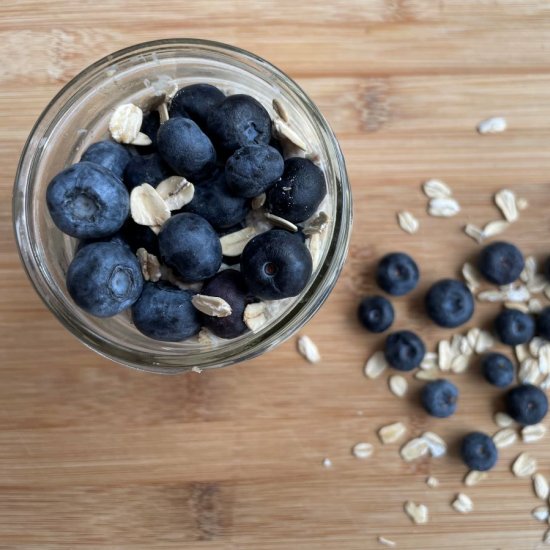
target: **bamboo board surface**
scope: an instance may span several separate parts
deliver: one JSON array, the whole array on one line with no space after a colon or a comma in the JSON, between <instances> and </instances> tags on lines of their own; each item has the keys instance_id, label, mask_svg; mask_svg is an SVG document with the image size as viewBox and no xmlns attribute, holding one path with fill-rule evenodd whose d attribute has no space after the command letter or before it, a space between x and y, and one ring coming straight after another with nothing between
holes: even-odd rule
<instances>
[{"instance_id":1,"label":"bamboo board surface","mask_svg":"<svg viewBox=\"0 0 550 550\"><path fill-rule=\"evenodd\" d=\"M539 549L545 526L531 519L530 510L538 504L528 481L512 477L508 466L525 444L502 450L500 463L487 481L465 491L475 502L475 514L460 516L449 506L465 474L453 442L470 429L497 430L490 417L498 405L497 395L473 372L455 378L462 392L459 413L449 421L431 421L415 405L419 383L412 381L406 399L392 397L383 378L371 382L362 375L362 364L383 339L365 334L354 321L357 298L373 290L373 267L381 254L401 248L416 257L424 277L413 297L396 299L397 327L417 330L431 346L448 333L428 325L420 307L422 293L435 278L455 275L464 261L474 255L477 245L461 232L465 222L481 224L499 216L491 202L493 192L508 186L531 203L506 236L540 259L549 253L550 189L550 3L541 1L361 0L327 2L166 0L162 2L4 0L0 6L0 275L0 548L37 550L67 548L138 550L152 549L376 549L379 534L408 549ZM265 57L296 79L317 103L337 133L346 157L355 200L354 229L349 259L337 287L323 309L303 331L319 344L324 361L310 366L295 352L295 340L249 363L215 372L175 377L152 376L113 365L80 345L49 313L29 285L19 262L11 231L11 190L19 153L36 117L59 88L89 63L110 52L140 41L179 36L198 37L232 43ZM449 457L406 464L397 456L397 446L382 446L375 437L378 426L401 419L413 434L431 428L451 442ZM463 211L451 221L427 217L419 183L434 176L450 183ZM479 121L491 115L505 115L510 130L500 135L479 136L474 129ZM407 498L430 506L429 524L414 527L401 509ZM395 211L406 207L422 222L419 234L408 236L396 227ZM530 446L542 473L550 477L550 440ZM349 452L358 440L375 444L374 457L361 462ZM497 308L482 305L473 324L484 325ZM430 490L423 482L429 473L441 480L440 488ZM323 468L323 458L330 457L332 468Z\"/></svg>"}]
</instances>

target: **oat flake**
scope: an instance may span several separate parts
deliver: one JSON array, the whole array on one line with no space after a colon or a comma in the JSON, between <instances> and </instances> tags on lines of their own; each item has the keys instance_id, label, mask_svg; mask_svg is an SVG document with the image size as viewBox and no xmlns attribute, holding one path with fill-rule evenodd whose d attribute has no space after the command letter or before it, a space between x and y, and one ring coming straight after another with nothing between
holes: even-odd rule
<instances>
[{"instance_id":1,"label":"oat flake","mask_svg":"<svg viewBox=\"0 0 550 550\"><path fill-rule=\"evenodd\" d=\"M402 230L410 234L413 234L417 232L419 228L419 222L417 218L415 218L413 214L407 211L401 211L397 213L398 223Z\"/></svg>"},{"instance_id":2,"label":"oat flake","mask_svg":"<svg viewBox=\"0 0 550 550\"><path fill-rule=\"evenodd\" d=\"M383 351L377 351L368 359L364 367L364 373L367 378L374 379L379 377L384 371L388 366L385 356Z\"/></svg>"},{"instance_id":3,"label":"oat flake","mask_svg":"<svg viewBox=\"0 0 550 550\"><path fill-rule=\"evenodd\" d=\"M496 447L500 449L505 448L514 444L517 440L517 435L516 431L512 428L505 428L500 430L493 435L492 439Z\"/></svg>"},{"instance_id":4,"label":"oat flake","mask_svg":"<svg viewBox=\"0 0 550 550\"><path fill-rule=\"evenodd\" d=\"M466 486L472 486L476 485L480 482L488 477L488 473L484 471L470 470L466 475L463 481Z\"/></svg>"},{"instance_id":5,"label":"oat flake","mask_svg":"<svg viewBox=\"0 0 550 550\"><path fill-rule=\"evenodd\" d=\"M404 508L405 512L414 523L419 524L424 524L428 522L429 516L429 511L426 505L421 504L417 504L411 501L405 501Z\"/></svg>"},{"instance_id":6,"label":"oat flake","mask_svg":"<svg viewBox=\"0 0 550 550\"><path fill-rule=\"evenodd\" d=\"M367 459L373 454L374 448L372 444L363 442L355 444L352 449L352 453L356 458L363 459Z\"/></svg>"},{"instance_id":7,"label":"oat flake","mask_svg":"<svg viewBox=\"0 0 550 550\"><path fill-rule=\"evenodd\" d=\"M396 422L391 424L384 426L378 430L378 435L380 439L383 444L389 444L394 443L398 441L404 436L407 431L405 425L401 422Z\"/></svg>"},{"instance_id":8,"label":"oat flake","mask_svg":"<svg viewBox=\"0 0 550 550\"><path fill-rule=\"evenodd\" d=\"M431 199L440 198L448 198L452 196L452 190L447 184L440 180L436 179L431 179L427 181L422 185L423 192L426 196Z\"/></svg>"},{"instance_id":9,"label":"oat flake","mask_svg":"<svg viewBox=\"0 0 550 550\"><path fill-rule=\"evenodd\" d=\"M540 440L544 437L546 433L546 429L545 425L539 423L534 425L524 426L521 430L522 441L525 443L531 443L536 442Z\"/></svg>"},{"instance_id":10,"label":"oat flake","mask_svg":"<svg viewBox=\"0 0 550 550\"><path fill-rule=\"evenodd\" d=\"M473 503L471 499L466 494L462 493L458 493L455 499L452 503L453 508L460 513L469 513L473 511Z\"/></svg>"},{"instance_id":11,"label":"oat flake","mask_svg":"<svg viewBox=\"0 0 550 550\"><path fill-rule=\"evenodd\" d=\"M490 134L504 132L507 128L507 123L505 117L492 117L482 121L477 125L477 129L478 133L483 134Z\"/></svg>"},{"instance_id":12,"label":"oat flake","mask_svg":"<svg viewBox=\"0 0 550 550\"><path fill-rule=\"evenodd\" d=\"M407 462L410 462L428 454L429 450L429 446L426 440L422 438L414 438L409 441L401 448L400 453L401 457Z\"/></svg>"},{"instance_id":13,"label":"oat flake","mask_svg":"<svg viewBox=\"0 0 550 550\"><path fill-rule=\"evenodd\" d=\"M321 361L321 357L318 348L308 335L303 335L298 338L297 343L297 347L300 354L309 362L313 364L319 363Z\"/></svg>"},{"instance_id":14,"label":"oat flake","mask_svg":"<svg viewBox=\"0 0 550 550\"><path fill-rule=\"evenodd\" d=\"M399 375L391 375L388 380L388 384L391 392L398 397L402 397L406 394L408 386L408 382L403 376Z\"/></svg>"},{"instance_id":15,"label":"oat flake","mask_svg":"<svg viewBox=\"0 0 550 550\"><path fill-rule=\"evenodd\" d=\"M537 467L537 461L526 452L519 454L514 461L512 465L512 471L516 477L528 477L536 473Z\"/></svg>"},{"instance_id":16,"label":"oat flake","mask_svg":"<svg viewBox=\"0 0 550 550\"><path fill-rule=\"evenodd\" d=\"M511 426L514 422L512 418L507 414L503 412L497 412L494 416L494 421L496 425L502 428L505 428Z\"/></svg>"}]
</instances>

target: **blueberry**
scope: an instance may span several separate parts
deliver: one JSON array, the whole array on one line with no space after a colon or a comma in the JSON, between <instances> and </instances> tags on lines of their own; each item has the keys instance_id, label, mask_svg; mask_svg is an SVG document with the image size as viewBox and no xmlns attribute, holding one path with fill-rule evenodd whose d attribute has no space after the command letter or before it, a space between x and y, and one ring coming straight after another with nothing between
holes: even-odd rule
<instances>
[{"instance_id":1,"label":"blueberry","mask_svg":"<svg viewBox=\"0 0 550 550\"><path fill-rule=\"evenodd\" d=\"M457 327L465 323L472 317L474 310L474 300L472 294L465 284L457 280L449 279L443 279L432 285L425 298L425 305L428 316L438 325L442 327L449 328Z\"/></svg>"},{"instance_id":2,"label":"blueberry","mask_svg":"<svg viewBox=\"0 0 550 550\"><path fill-rule=\"evenodd\" d=\"M499 339L505 344L513 346L529 342L533 337L535 333L535 322L532 316L515 309L505 309L499 313L494 322L495 331Z\"/></svg>"},{"instance_id":3,"label":"blueberry","mask_svg":"<svg viewBox=\"0 0 550 550\"><path fill-rule=\"evenodd\" d=\"M461 444L461 456L465 464L470 470L483 471L487 471L494 467L498 459L498 451L491 437L481 432L471 432L464 437Z\"/></svg>"},{"instance_id":4,"label":"blueberry","mask_svg":"<svg viewBox=\"0 0 550 550\"><path fill-rule=\"evenodd\" d=\"M138 224L130 217L129 217L122 228L121 233L123 239L135 254L139 248L145 248L149 253L159 257L160 255L157 235L150 227Z\"/></svg>"},{"instance_id":5,"label":"blueberry","mask_svg":"<svg viewBox=\"0 0 550 550\"><path fill-rule=\"evenodd\" d=\"M327 193L324 174L314 163L304 158L294 157L286 160L284 164L284 172L281 178L268 190L265 205L267 211L294 223L302 222L314 214Z\"/></svg>"},{"instance_id":6,"label":"blueberry","mask_svg":"<svg viewBox=\"0 0 550 550\"><path fill-rule=\"evenodd\" d=\"M547 340L550 340L550 307L546 307L538 314L536 322L536 326L538 335Z\"/></svg>"},{"instance_id":7,"label":"blueberry","mask_svg":"<svg viewBox=\"0 0 550 550\"><path fill-rule=\"evenodd\" d=\"M184 207L182 211L194 213L203 217L211 223L215 228L220 229L231 227L242 222L245 218L250 209L250 205L247 199L233 195L228 188L225 177L224 172L220 171L215 174L212 179L195 186L195 190L193 200Z\"/></svg>"},{"instance_id":8,"label":"blueberry","mask_svg":"<svg viewBox=\"0 0 550 550\"><path fill-rule=\"evenodd\" d=\"M208 116L211 110L225 99L224 93L216 87L209 84L201 83L187 86L179 90L174 96L171 103L169 112L171 117L180 116L190 118L201 127L205 127Z\"/></svg>"},{"instance_id":9,"label":"blueberry","mask_svg":"<svg viewBox=\"0 0 550 550\"><path fill-rule=\"evenodd\" d=\"M427 382L422 389L421 396L421 401L426 412L432 416L439 418L446 418L454 414L456 410L459 392L456 386L448 380L442 379Z\"/></svg>"},{"instance_id":10,"label":"blueberry","mask_svg":"<svg viewBox=\"0 0 550 550\"><path fill-rule=\"evenodd\" d=\"M517 422L524 425L531 425L536 424L543 420L547 413L548 409L548 400L546 395L539 387L529 384L523 384L510 389L505 396L507 413Z\"/></svg>"},{"instance_id":11,"label":"blueberry","mask_svg":"<svg viewBox=\"0 0 550 550\"><path fill-rule=\"evenodd\" d=\"M250 145L238 149L228 160L225 166L225 173L228 185L234 194L242 197L251 198L258 196L269 188L282 176L285 166L284 159L276 149L267 145Z\"/></svg>"},{"instance_id":12,"label":"blueberry","mask_svg":"<svg viewBox=\"0 0 550 550\"><path fill-rule=\"evenodd\" d=\"M213 276L218 270L221 264L222 254L220 240L212 227L204 218L192 213L183 213L174 215L164 223L159 234L159 245L162 261L172 268L176 270L183 279L189 282L197 282Z\"/></svg>"},{"instance_id":13,"label":"blueberry","mask_svg":"<svg viewBox=\"0 0 550 550\"><path fill-rule=\"evenodd\" d=\"M419 279L419 271L417 265L411 257L404 253L391 253L383 257L379 263L377 268L376 277L377 282L380 288L391 295L399 296L407 294L417 286Z\"/></svg>"},{"instance_id":14,"label":"blueberry","mask_svg":"<svg viewBox=\"0 0 550 550\"><path fill-rule=\"evenodd\" d=\"M497 353L489 353L482 359L482 369L485 379L491 384L498 387L504 387L508 386L513 382L515 369L511 360L503 354Z\"/></svg>"},{"instance_id":15,"label":"blueberry","mask_svg":"<svg viewBox=\"0 0 550 550\"><path fill-rule=\"evenodd\" d=\"M129 248L129 244L127 243L122 230L120 230L113 234L106 237L97 238L91 239L83 239L79 240L75 249L75 255L82 248L87 245L99 242L109 242L119 244Z\"/></svg>"},{"instance_id":16,"label":"blueberry","mask_svg":"<svg viewBox=\"0 0 550 550\"><path fill-rule=\"evenodd\" d=\"M304 244L295 236L287 231L275 229L261 234L253 238L244 248L241 259L241 270L252 294L258 298L266 300L273 300L296 296L305 288L311 276L312 270L312 261L310 253Z\"/></svg>"},{"instance_id":17,"label":"blueberry","mask_svg":"<svg viewBox=\"0 0 550 550\"><path fill-rule=\"evenodd\" d=\"M250 96L242 94L237 94L228 97L211 110L207 118L207 131L211 138L223 154L230 155L241 147L253 144L269 144L271 137L271 120L267 111L258 101Z\"/></svg>"},{"instance_id":18,"label":"blueberry","mask_svg":"<svg viewBox=\"0 0 550 550\"><path fill-rule=\"evenodd\" d=\"M86 150L82 156L81 161L85 161L100 165L109 170L121 180L126 166L130 160L131 156L127 148L120 144L109 140L103 140L90 145Z\"/></svg>"},{"instance_id":19,"label":"blueberry","mask_svg":"<svg viewBox=\"0 0 550 550\"><path fill-rule=\"evenodd\" d=\"M68 292L78 306L90 314L99 317L109 317L117 314L132 305L140 296L143 286L143 278L138 260L128 247L115 242L97 242L85 246L77 252L68 269L66 281Z\"/></svg>"},{"instance_id":20,"label":"blueberry","mask_svg":"<svg viewBox=\"0 0 550 550\"><path fill-rule=\"evenodd\" d=\"M193 293L187 290L180 289L164 282L153 283L147 282L139 299L132 307L132 319L137 329L145 335L153 339L170 342L182 341L198 333L201 327L200 322L200 314L192 304L191 300Z\"/></svg>"},{"instance_id":21,"label":"blueberry","mask_svg":"<svg viewBox=\"0 0 550 550\"><path fill-rule=\"evenodd\" d=\"M153 153L149 155L136 156L131 159L127 165L124 174L123 180L129 191L143 183L147 183L155 187L163 180L173 175L173 172L157 153Z\"/></svg>"},{"instance_id":22,"label":"blueberry","mask_svg":"<svg viewBox=\"0 0 550 550\"><path fill-rule=\"evenodd\" d=\"M363 299L360 303L358 310L358 316L361 323L366 329L374 333L380 333L386 330L392 325L394 318L394 311L390 302L385 298L381 296L371 296Z\"/></svg>"},{"instance_id":23,"label":"blueberry","mask_svg":"<svg viewBox=\"0 0 550 550\"><path fill-rule=\"evenodd\" d=\"M478 267L482 275L489 281L495 284L502 285L510 284L518 278L524 267L524 261L523 256L519 249L511 243L503 242L493 242L485 247L481 252L478 262Z\"/></svg>"},{"instance_id":24,"label":"blueberry","mask_svg":"<svg viewBox=\"0 0 550 550\"><path fill-rule=\"evenodd\" d=\"M401 371L409 371L419 366L425 354L425 346L423 342L415 333L405 330L390 333L386 340L384 352L386 360L391 367Z\"/></svg>"},{"instance_id":25,"label":"blueberry","mask_svg":"<svg viewBox=\"0 0 550 550\"><path fill-rule=\"evenodd\" d=\"M212 171L216 160L216 152L210 140L202 131L196 123L189 119L180 117L170 119L162 124L157 134L157 144L158 152L164 160L177 174L192 180Z\"/></svg>"},{"instance_id":26,"label":"blueberry","mask_svg":"<svg viewBox=\"0 0 550 550\"><path fill-rule=\"evenodd\" d=\"M55 176L49 184L47 189L46 196L47 205L51 216L57 227L66 234L81 239L106 237L119 230L129 214L129 195L123 184L113 173L102 166L89 162L80 162L64 170Z\"/></svg>"},{"instance_id":27,"label":"blueberry","mask_svg":"<svg viewBox=\"0 0 550 550\"><path fill-rule=\"evenodd\" d=\"M232 313L226 317L203 316L203 324L217 336L223 338L235 338L245 333L248 329L243 320L244 309L249 302L247 286L241 273L233 269L227 269L218 273L204 285L201 291L201 295L214 296L224 299L231 307Z\"/></svg>"}]
</instances>

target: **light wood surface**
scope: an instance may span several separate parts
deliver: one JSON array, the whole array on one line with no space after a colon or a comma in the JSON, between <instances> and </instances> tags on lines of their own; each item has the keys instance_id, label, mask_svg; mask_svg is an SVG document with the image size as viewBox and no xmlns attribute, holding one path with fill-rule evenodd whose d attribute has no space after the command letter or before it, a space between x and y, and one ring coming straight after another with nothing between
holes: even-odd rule
<instances>
[{"instance_id":1,"label":"light wood surface","mask_svg":"<svg viewBox=\"0 0 550 550\"><path fill-rule=\"evenodd\" d=\"M497 189L510 186L531 204L506 236L537 257L547 255L550 218L550 3L545 1L475 0L224 1L4 0L0 5L0 270L0 548L37 550L67 548L139 550L152 549L378 549L377 536L384 535L406 549L539 549L545 526L531 519L530 510L538 504L528 481L512 478L509 462L525 445L505 449L490 479L466 491L475 502L475 514L460 516L449 507L466 470L456 455L456 441L469 429L496 430L490 416L498 407L498 393L482 382L475 370L455 379L462 392L458 414L449 421L429 420L416 404L418 382L412 382L408 398L400 400L389 394L384 378L370 382L362 375L362 364L384 338L366 335L355 322L355 307L361 294L374 291L372 274L378 256L400 248L417 258L424 278L412 297L396 299L397 327L417 330L431 346L447 333L428 324L420 307L423 291L437 277L455 275L462 262L475 254L476 245L460 231L465 222L483 223L499 216L490 199ZM303 331L319 344L324 361L310 366L296 353L294 340L250 363L214 372L175 377L152 376L116 366L87 350L62 328L35 295L20 266L11 230L11 189L19 153L36 117L64 83L91 62L112 51L141 41L174 36L200 37L233 43L267 58L294 77L316 101L336 131L346 156L355 198L354 232L349 259L338 285L323 309ZM412 434L431 428L450 442L450 456L407 465L399 459L396 446L380 446L375 429L395 419L407 423ZM452 221L428 218L419 184L431 176L446 180L452 187L464 210ZM510 129L501 135L479 136L474 129L478 121L492 115L505 115ZM407 498L430 506L429 524L414 527L401 509ZM412 237L398 230L394 212L405 207L420 217L421 231ZM529 447L544 474L550 477L550 440ZM349 451L358 440L375 444L374 457L357 461ZM479 306L475 324L487 323L496 307ZM439 489L429 489L423 482L429 473L441 480ZM332 469L322 467L324 457L332 459Z\"/></svg>"}]
</instances>

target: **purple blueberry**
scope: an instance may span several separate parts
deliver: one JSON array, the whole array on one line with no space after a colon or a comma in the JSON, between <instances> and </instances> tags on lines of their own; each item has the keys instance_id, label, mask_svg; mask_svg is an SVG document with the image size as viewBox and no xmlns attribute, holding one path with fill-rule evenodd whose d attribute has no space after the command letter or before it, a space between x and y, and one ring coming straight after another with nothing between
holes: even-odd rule
<instances>
[{"instance_id":1,"label":"purple blueberry","mask_svg":"<svg viewBox=\"0 0 550 550\"><path fill-rule=\"evenodd\" d=\"M446 418L454 414L456 411L459 392L456 386L448 380L442 379L427 382L421 391L421 401L426 412L432 416L439 418Z\"/></svg>"},{"instance_id":2,"label":"purple blueberry","mask_svg":"<svg viewBox=\"0 0 550 550\"><path fill-rule=\"evenodd\" d=\"M394 318L394 311L391 303L385 298L381 296L370 296L364 298L360 303L358 310L358 316L359 320L364 327L371 332L376 333L380 333L385 331L392 325Z\"/></svg>"},{"instance_id":3,"label":"purple blueberry","mask_svg":"<svg viewBox=\"0 0 550 550\"><path fill-rule=\"evenodd\" d=\"M127 165L124 172L123 180L129 191L145 182L154 187L155 187L163 180L173 175L173 172L157 153L153 153L149 155L134 156Z\"/></svg>"},{"instance_id":4,"label":"purple blueberry","mask_svg":"<svg viewBox=\"0 0 550 550\"><path fill-rule=\"evenodd\" d=\"M538 314L536 322L536 326L538 335L547 340L550 340L550 307L546 307Z\"/></svg>"},{"instance_id":5,"label":"purple blueberry","mask_svg":"<svg viewBox=\"0 0 550 550\"><path fill-rule=\"evenodd\" d=\"M492 469L498 461L498 451L491 437L485 433L479 432L471 432L464 437L461 444L461 456L465 464L470 470L485 471Z\"/></svg>"},{"instance_id":6,"label":"purple blueberry","mask_svg":"<svg viewBox=\"0 0 550 550\"><path fill-rule=\"evenodd\" d=\"M478 268L482 275L490 282L499 285L504 285L512 283L518 278L524 267L524 261L523 256L519 249L513 244L499 241L487 245L481 252L478 262Z\"/></svg>"},{"instance_id":7,"label":"purple blueberry","mask_svg":"<svg viewBox=\"0 0 550 550\"><path fill-rule=\"evenodd\" d=\"M159 257L160 253L159 254L158 236L150 227L136 223L131 217L129 217L122 228L120 233L123 239L135 254L140 247L146 249L149 253Z\"/></svg>"},{"instance_id":8,"label":"purple blueberry","mask_svg":"<svg viewBox=\"0 0 550 550\"><path fill-rule=\"evenodd\" d=\"M437 325L447 328L452 328L457 327L465 323L472 317L474 310L474 300L470 291L466 285L460 281L451 279L443 279L432 285L425 298L425 303L427 314Z\"/></svg>"},{"instance_id":9,"label":"purple blueberry","mask_svg":"<svg viewBox=\"0 0 550 550\"><path fill-rule=\"evenodd\" d=\"M505 387L510 385L514 380L514 374L515 370L512 362L509 358L502 354L496 352L487 354L482 361L482 369L485 379L491 384L498 387Z\"/></svg>"},{"instance_id":10,"label":"purple blueberry","mask_svg":"<svg viewBox=\"0 0 550 550\"><path fill-rule=\"evenodd\" d=\"M181 116L191 119L202 128L206 127L206 121L211 110L224 100L225 96L223 92L214 86L206 83L200 83L187 86L179 90L174 96L171 102L169 112L171 117Z\"/></svg>"},{"instance_id":11,"label":"purple blueberry","mask_svg":"<svg viewBox=\"0 0 550 550\"><path fill-rule=\"evenodd\" d=\"M180 289L164 282L153 283L148 281L144 286L142 294L132 308L132 319L137 329L144 335L156 340L171 342L176 342L184 340L200 332L200 315L198 311L192 304L191 300L193 293L187 290Z\"/></svg>"},{"instance_id":12,"label":"purple blueberry","mask_svg":"<svg viewBox=\"0 0 550 550\"><path fill-rule=\"evenodd\" d=\"M287 231L276 229L261 234L253 238L244 248L241 259L241 270L251 293L258 298L266 300L274 300L296 296L305 288L312 274L312 261L311 256L307 248L298 237Z\"/></svg>"},{"instance_id":13,"label":"purple blueberry","mask_svg":"<svg viewBox=\"0 0 550 550\"><path fill-rule=\"evenodd\" d=\"M121 228L129 213L129 195L121 181L109 170L100 165L89 162L81 162L71 166L57 174L48 185L46 196L47 205L51 216L57 227L66 234L80 239L99 238L111 235Z\"/></svg>"},{"instance_id":14,"label":"purple blueberry","mask_svg":"<svg viewBox=\"0 0 550 550\"><path fill-rule=\"evenodd\" d=\"M218 271L222 260L222 254L220 241L214 229L204 218L192 213L183 213L174 215L164 223L158 237L160 253L163 262L177 272L186 282L197 282L210 278Z\"/></svg>"},{"instance_id":15,"label":"purple blueberry","mask_svg":"<svg viewBox=\"0 0 550 550\"><path fill-rule=\"evenodd\" d=\"M267 211L294 223L299 223L309 218L315 213L327 192L325 178L321 169L308 159L294 157L286 160L284 164L284 171L282 177L268 190L265 205Z\"/></svg>"},{"instance_id":16,"label":"purple blueberry","mask_svg":"<svg viewBox=\"0 0 550 550\"><path fill-rule=\"evenodd\" d=\"M377 283L381 289L390 294L396 296L401 296L410 292L417 286L419 279L419 271L417 265L411 257L407 254L398 252L385 255L379 262L376 273L376 279Z\"/></svg>"},{"instance_id":17,"label":"purple blueberry","mask_svg":"<svg viewBox=\"0 0 550 550\"><path fill-rule=\"evenodd\" d=\"M127 148L120 144L109 140L104 140L91 144L86 150L82 156L81 161L85 161L100 165L109 170L121 180L126 166L130 160L131 156Z\"/></svg>"},{"instance_id":18,"label":"purple blueberry","mask_svg":"<svg viewBox=\"0 0 550 550\"><path fill-rule=\"evenodd\" d=\"M143 286L143 279L139 263L136 257L127 246L114 242L96 242L83 247L77 252L68 269L66 281L68 291L77 305L89 314L99 317L109 317L117 314L132 305L140 296Z\"/></svg>"},{"instance_id":19,"label":"purple blueberry","mask_svg":"<svg viewBox=\"0 0 550 550\"><path fill-rule=\"evenodd\" d=\"M513 346L529 342L535 336L535 322L533 316L527 314L515 309L505 309L499 313L494 322L495 332L502 343Z\"/></svg>"},{"instance_id":20,"label":"purple blueberry","mask_svg":"<svg viewBox=\"0 0 550 550\"><path fill-rule=\"evenodd\" d=\"M548 412L548 400L545 392L536 386L529 384L523 384L510 389L505 396L507 413L517 422L523 425L531 425L536 424L542 421Z\"/></svg>"},{"instance_id":21,"label":"purple blueberry","mask_svg":"<svg viewBox=\"0 0 550 550\"><path fill-rule=\"evenodd\" d=\"M409 371L418 367L425 355L425 346L423 342L415 333L406 330L402 330L391 333L386 339L384 353L386 360L391 367L401 371Z\"/></svg>"}]
</instances>

